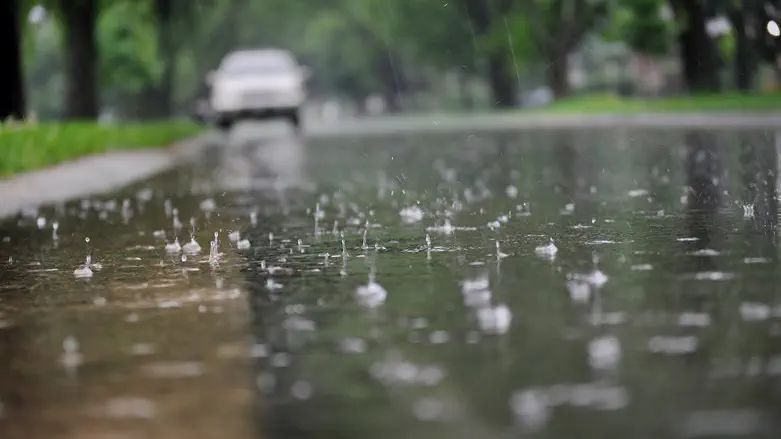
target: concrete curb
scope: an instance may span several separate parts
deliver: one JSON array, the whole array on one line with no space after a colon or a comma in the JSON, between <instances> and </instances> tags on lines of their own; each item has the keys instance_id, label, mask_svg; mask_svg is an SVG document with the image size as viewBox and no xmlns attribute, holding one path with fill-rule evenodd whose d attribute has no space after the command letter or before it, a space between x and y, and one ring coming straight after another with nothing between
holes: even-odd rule
<instances>
[{"instance_id":1,"label":"concrete curb","mask_svg":"<svg viewBox=\"0 0 781 439\"><path fill-rule=\"evenodd\" d=\"M119 150L96 156L90 156L63 163L50 168L32 171L4 180L0 180L0 219L14 215L21 211L37 208L42 205L109 192L147 178L195 157L208 145L213 136L211 132L178 142L169 148L159 149Z\"/></svg>"}]
</instances>

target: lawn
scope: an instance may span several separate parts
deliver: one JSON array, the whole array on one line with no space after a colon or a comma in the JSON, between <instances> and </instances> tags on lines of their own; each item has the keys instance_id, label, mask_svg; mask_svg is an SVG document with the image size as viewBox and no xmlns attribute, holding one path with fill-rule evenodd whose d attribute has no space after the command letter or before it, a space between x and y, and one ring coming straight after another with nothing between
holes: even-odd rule
<instances>
[{"instance_id":1,"label":"lawn","mask_svg":"<svg viewBox=\"0 0 781 439\"><path fill-rule=\"evenodd\" d=\"M113 124L80 123L0 124L0 177L8 176L53 165L84 156L103 153L113 150L148 148L156 148L169 145L200 132L205 128L195 124L183 122L160 122L155 123Z\"/></svg>"},{"instance_id":2,"label":"lawn","mask_svg":"<svg viewBox=\"0 0 781 439\"><path fill-rule=\"evenodd\" d=\"M535 112L571 114L578 113L631 113L654 112L681 113L704 112L758 112L781 111L781 93L748 94L728 93L725 94L653 99L623 98L613 95L593 95L564 99L547 107L531 110Z\"/></svg>"}]
</instances>

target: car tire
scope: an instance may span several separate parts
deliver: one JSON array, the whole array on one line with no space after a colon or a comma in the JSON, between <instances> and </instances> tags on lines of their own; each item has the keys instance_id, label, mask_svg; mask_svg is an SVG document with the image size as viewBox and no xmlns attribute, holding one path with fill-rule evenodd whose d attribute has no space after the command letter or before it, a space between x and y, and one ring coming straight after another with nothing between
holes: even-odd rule
<instances>
[{"instance_id":1,"label":"car tire","mask_svg":"<svg viewBox=\"0 0 781 439\"><path fill-rule=\"evenodd\" d=\"M301 130L301 122L300 115L298 110L294 110L287 115L287 118L293 127L297 132Z\"/></svg>"},{"instance_id":2,"label":"car tire","mask_svg":"<svg viewBox=\"0 0 781 439\"><path fill-rule=\"evenodd\" d=\"M216 124L218 129L221 131L229 131L232 127L234 123L234 121L230 119L219 119Z\"/></svg>"}]
</instances>

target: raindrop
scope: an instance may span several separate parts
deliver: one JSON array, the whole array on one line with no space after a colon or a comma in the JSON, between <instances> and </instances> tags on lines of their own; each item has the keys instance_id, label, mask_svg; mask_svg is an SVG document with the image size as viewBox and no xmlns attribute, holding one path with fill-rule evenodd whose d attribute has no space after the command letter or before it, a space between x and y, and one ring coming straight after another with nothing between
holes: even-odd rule
<instances>
[{"instance_id":1,"label":"raindrop","mask_svg":"<svg viewBox=\"0 0 781 439\"><path fill-rule=\"evenodd\" d=\"M356 294L360 303L369 308L375 308L384 304L387 297L387 292L384 287L383 287L372 279L366 285L358 287L356 291Z\"/></svg>"},{"instance_id":2,"label":"raindrop","mask_svg":"<svg viewBox=\"0 0 781 439\"><path fill-rule=\"evenodd\" d=\"M558 249L554 242L554 241L551 237L548 244L536 247L535 250L535 254L540 257L546 259L554 259L558 251Z\"/></svg>"},{"instance_id":3,"label":"raindrop","mask_svg":"<svg viewBox=\"0 0 781 439\"><path fill-rule=\"evenodd\" d=\"M615 369L620 361L621 355L621 347L618 339L614 336L604 336L595 339L590 342L588 346L589 362L594 369Z\"/></svg>"},{"instance_id":4,"label":"raindrop","mask_svg":"<svg viewBox=\"0 0 781 439\"><path fill-rule=\"evenodd\" d=\"M313 389L311 384L305 381L296 381L291 388L291 393L296 399L305 400L310 398L313 393Z\"/></svg>"},{"instance_id":5,"label":"raindrop","mask_svg":"<svg viewBox=\"0 0 781 439\"><path fill-rule=\"evenodd\" d=\"M236 243L238 249L241 250L245 250L251 248L251 244L249 240L245 238L240 240Z\"/></svg>"},{"instance_id":6,"label":"raindrop","mask_svg":"<svg viewBox=\"0 0 781 439\"><path fill-rule=\"evenodd\" d=\"M512 320L512 314L507 306L502 304L495 307L484 307L479 309L477 313L478 322L482 330L487 333L496 334L504 334L508 332L510 328Z\"/></svg>"},{"instance_id":7,"label":"raindrop","mask_svg":"<svg viewBox=\"0 0 781 439\"><path fill-rule=\"evenodd\" d=\"M175 242L166 244L165 248L166 252L171 253L179 253L182 249L177 237L174 241Z\"/></svg>"}]
</instances>

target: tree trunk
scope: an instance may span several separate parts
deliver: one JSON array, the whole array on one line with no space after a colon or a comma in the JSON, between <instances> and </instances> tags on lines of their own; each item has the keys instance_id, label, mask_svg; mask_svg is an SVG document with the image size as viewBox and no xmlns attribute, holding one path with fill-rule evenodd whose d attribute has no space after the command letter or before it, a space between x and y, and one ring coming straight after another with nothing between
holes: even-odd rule
<instances>
[{"instance_id":1,"label":"tree trunk","mask_svg":"<svg viewBox=\"0 0 781 439\"><path fill-rule=\"evenodd\" d=\"M402 94L407 91L406 83L403 71L398 64L398 58L392 53L382 50L378 50L376 69L382 85L382 95L386 102L388 112L392 113L396 113L403 110Z\"/></svg>"},{"instance_id":2,"label":"tree trunk","mask_svg":"<svg viewBox=\"0 0 781 439\"><path fill-rule=\"evenodd\" d=\"M459 93L460 102L463 109L468 110L472 110L474 107L474 102L469 85L469 78L464 72L459 69L456 73L458 83Z\"/></svg>"},{"instance_id":3,"label":"tree trunk","mask_svg":"<svg viewBox=\"0 0 781 439\"><path fill-rule=\"evenodd\" d=\"M6 74L0 86L2 90L0 94L0 121L10 118L21 119L25 118L25 102L22 64L21 43L21 13L18 0L3 0L0 9L0 57L3 61Z\"/></svg>"},{"instance_id":4,"label":"tree trunk","mask_svg":"<svg viewBox=\"0 0 781 439\"><path fill-rule=\"evenodd\" d=\"M718 65L718 59L715 47L706 30L706 11L700 1L673 0L672 4L677 16L681 17L684 25L678 38L684 81L690 93L715 92L719 90Z\"/></svg>"},{"instance_id":5,"label":"tree trunk","mask_svg":"<svg viewBox=\"0 0 781 439\"><path fill-rule=\"evenodd\" d=\"M98 15L98 5L96 0L60 0L59 6L64 20L65 48L66 53L65 60L66 89L65 96L65 110L64 119L69 120L93 120L98 117L99 109L98 56L96 37L96 27Z\"/></svg>"},{"instance_id":6,"label":"tree trunk","mask_svg":"<svg viewBox=\"0 0 781 439\"><path fill-rule=\"evenodd\" d=\"M157 90L159 103L158 115L166 119L171 116L173 112L173 90L176 65L176 48L174 42L173 15L173 0L155 0L155 9L157 22L158 40L158 45L163 62L163 70L160 83Z\"/></svg>"},{"instance_id":7,"label":"tree trunk","mask_svg":"<svg viewBox=\"0 0 781 439\"><path fill-rule=\"evenodd\" d=\"M487 74L493 98L492 106L498 108L509 108L515 105L517 90L517 85L509 73L509 53L504 51L488 54L487 65ZM477 36L487 36L491 31L492 26L498 16L504 16L509 10L511 2L506 0L500 2L497 9L491 10L490 2L483 0L466 0L464 8Z\"/></svg>"},{"instance_id":8,"label":"tree trunk","mask_svg":"<svg viewBox=\"0 0 781 439\"><path fill-rule=\"evenodd\" d=\"M569 60L567 54L557 54L553 53L551 56L550 64L547 71L548 79L548 85L551 89L555 100L567 97L570 93L569 76Z\"/></svg>"},{"instance_id":9,"label":"tree trunk","mask_svg":"<svg viewBox=\"0 0 781 439\"><path fill-rule=\"evenodd\" d=\"M516 83L509 73L508 58L506 54L500 53L489 54L488 63L488 70L489 82L493 98L493 106L497 108L510 108L515 106L517 90Z\"/></svg>"},{"instance_id":10,"label":"tree trunk","mask_svg":"<svg viewBox=\"0 0 781 439\"><path fill-rule=\"evenodd\" d=\"M746 33L746 9L743 5L739 10L734 10L730 15L732 25L735 31L735 35L736 47L734 65L735 85L738 90L742 92L749 92L753 87L755 72L755 63L750 42Z\"/></svg>"}]
</instances>

